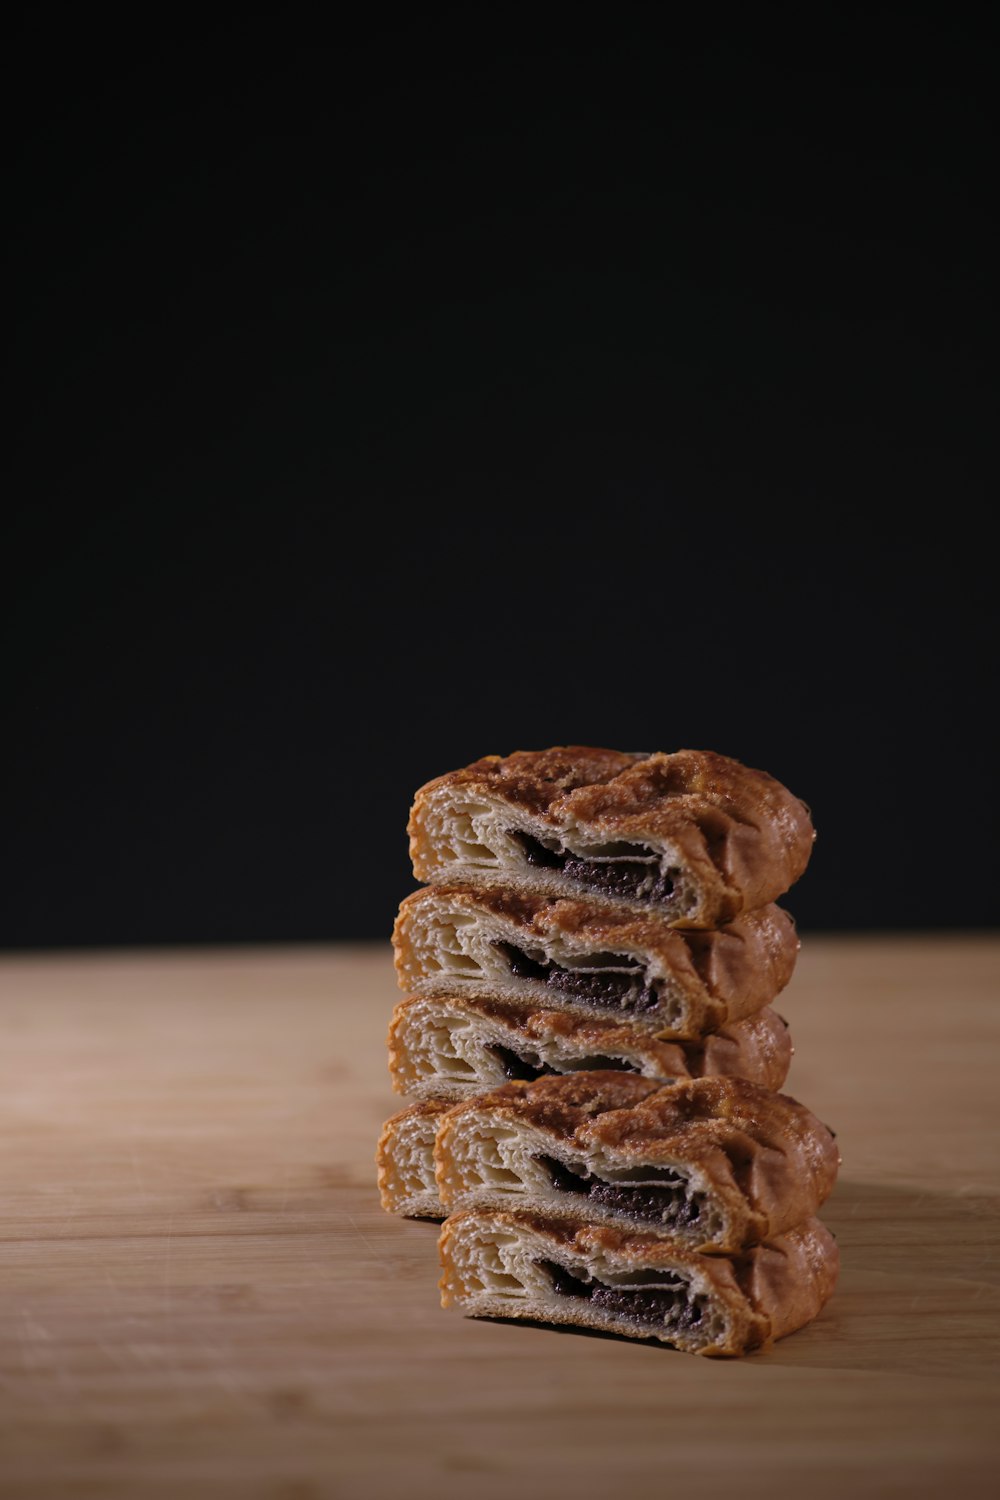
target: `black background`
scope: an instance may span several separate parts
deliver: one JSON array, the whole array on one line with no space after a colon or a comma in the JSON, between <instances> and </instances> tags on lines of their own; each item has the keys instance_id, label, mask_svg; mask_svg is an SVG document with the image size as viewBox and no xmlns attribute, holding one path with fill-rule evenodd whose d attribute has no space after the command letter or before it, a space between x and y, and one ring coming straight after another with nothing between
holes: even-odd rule
<instances>
[{"instance_id":1,"label":"black background","mask_svg":"<svg viewBox=\"0 0 1000 1500\"><path fill-rule=\"evenodd\" d=\"M811 804L820 834L812 866L790 902L803 926L853 928L986 925L997 917L994 685L996 558L988 542L987 416L993 409L997 343L990 323L992 150L984 121L995 57L974 24L879 6L805 8L776 8L737 27L708 12L696 32L659 7L511 14L448 6L400 21L374 14L323 36L271 17L184 28L152 13L113 29L39 10L13 28L9 288L15 301L6 559L4 941L8 946L383 937L410 882L403 829L411 792L426 778L488 752L574 741L641 749L711 746L773 771Z\"/></svg>"}]
</instances>

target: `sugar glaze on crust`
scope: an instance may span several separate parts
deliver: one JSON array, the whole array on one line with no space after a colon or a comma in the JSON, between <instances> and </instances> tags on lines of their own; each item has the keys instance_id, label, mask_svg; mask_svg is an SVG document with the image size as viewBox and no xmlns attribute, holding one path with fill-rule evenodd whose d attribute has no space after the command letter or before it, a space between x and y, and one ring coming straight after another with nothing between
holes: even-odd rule
<instances>
[{"instance_id":1,"label":"sugar glaze on crust","mask_svg":"<svg viewBox=\"0 0 1000 1500\"><path fill-rule=\"evenodd\" d=\"M411 859L417 880L449 884L501 882L517 888L556 895L588 896L639 910L657 909L672 926L704 929L722 925L747 910L770 903L790 888L806 869L815 833L806 806L774 778L713 752L686 750L646 755L575 746L485 757L428 783L417 792L409 822Z\"/></svg>"},{"instance_id":2,"label":"sugar glaze on crust","mask_svg":"<svg viewBox=\"0 0 1000 1500\"><path fill-rule=\"evenodd\" d=\"M694 1042L661 1042L639 1027L612 1019L582 1018L562 1011L538 1009L529 1004L476 997L419 996L401 1000L393 1015L388 1036L389 1064L393 1090L419 1099L440 1098L458 1101L514 1080L530 1081L545 1075L613 1068L663 1082L701 1076L736 1076L746 1078L776 1090L786 1079L793 1051L787 1023L770 1007Z\"/></svg>"},{"instance_id":3,"label":"sugar glaze on crust","mask_svg":"<svg viewBox=\"0 0 1000 1500\"><path fill-rule=\"evenodd\" d=\"M402 902L393 935L398 982L407 993L466 996L529 1003L583 1017L609 1017L635 1025L654 1038L692 1040L756 1013L775 998L791 978L799 947L793 921L781 908L771 905L749 912L715 932L676 931L651 909L641 913L589 899L564 899L497 886L453 887L433 885L413 893Z\"/></svg>"},{"instance_id":4,"label":"sugar glaze on crust","mask_svg":"<svg viewBox=\"0 0 1000 1500\"><path fill-rule=\"evenodd\" d=\"M597 1071L509 1084L459 1104L441 1115L434 1152L438 1187L445 1210L505 1208L581 1218L630 1230L663 1233L692 1250L730 1253L781 1234L815 1213L834 1186L840 1158L831 1131L797 1101L739 1078L700 1078L665 1086L633 1074Z\"/></svg>"},{"instance_id":5,"label":"sugar glaze on crust","mask_svg":"<svg viewBox=\"0 0 1000 1500\"><path fill-rule=\"evenodd\" d=\"M456 1305L469 1316L522 1319L580 1327L642 1339L653 1338L683 1351L718 1357L742 1355L795 1331L816 1317L833 1292L840 1262L833 1235L815 1218L772 1240L734 1257L698 1255L653 1234L624 1234L609 1227L524 1212L473 1210L452 1215L444 1224L440 1240L442 1305Z\"/></svg>"}]
</instances>

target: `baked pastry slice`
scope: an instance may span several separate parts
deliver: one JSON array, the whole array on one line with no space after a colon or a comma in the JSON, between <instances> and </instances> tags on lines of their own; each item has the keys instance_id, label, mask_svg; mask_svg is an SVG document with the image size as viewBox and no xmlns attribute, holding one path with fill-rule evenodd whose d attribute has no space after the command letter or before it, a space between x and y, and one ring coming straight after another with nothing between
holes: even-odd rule
<instances>
[{"instance_id":1,"label":"baked pastry slice","mask_svg":"<svg viewBox=\"0 0 1000 1500\"><path fill-rule=\"evenodd\" d=\"M684 750L669 754L634 754L576 746L484 758L428 783L417 792L409 822L411 858L418 881L451 884L495 882L555 895L590 896L642 910L655 909L674 926L716 928L749 909L774 901L802 876L815 836L806 806L773 778L713 752Z\"/></svg>"},{"instance_id":2,"label":"baked pastry slice","mask_svg":"<svg viewBox=\"0 0 1000 1500\"><path fill-rule=\"evenodd\" d=\"M532 1083L513 1083L455 1106L440 1118L435 1151L437 1184L446 1213L469 1208L511 1208L611 1224L622 1230L656 1231L695 1251L729 1253L779 1234L814 1214L833 1188L840 1158L831 1132L799 1102L741 1079L701 1078L664 1086L634 1075L606 1071L542 1078Z\"/></svg>"},{"instance_id":3,"label":"baked pastry slice","mask_svg":"<svg viewBox=\"0 0 1000 1500\"><path fill-rule=\"evenodd\" d=\"M382 1206L388 1212L407 1217L427 1217L440 1219L443 1215L435 1178L434 1148L436 1131L441 1117L448 1107L447 1101L435 1099L416 1103L392 1117L385 1123L377 1145L378 1184Z\"/></svg>"},{"instance_id":4,"label":"baked pastry slice","mask_svg":"<svg viewBox=\"0 0 1000 1500\"><path fill-rule=\"evenodd\" d=\"M772 1089L780 1088L788 1073L793 1050L787 1025L770 1007L692 1043L661 1042L636 1026L611 1019L582 1018L555 1010L539 1010L528 1004L474 997L423 996L404 999L395 1009L389 1031L389 1064L394 1090L420 1098L462 1099L500 1086L507 1080L531 1080L549 1074L566 1074L582 1070L615 1069L658 1080L676 1080L705 1075L745 1077Z\"/></svg>"},{"instance_id":5,"label":"baked pastry slice","mask_svg":"<svg viewBox=\"0 0 1000 1500\"><path fill-rule=\"evenodd\" d=\"M816 1218L733 1258L697 1255L653 1234L625 1234L605 1226L550 1219L530 1213L481 1210L455 1214L444 1223L440 1240L442 1305L456 1304L469 1316L540 1321L659 1341L686 1352L715 1356L738 1356L797 1330L816 1317L834 1290L840 1261L833 1236Z\"/></svg>"},{"instance_id":6,"label":"baked pastry slice","mask_svg":"<svg viewBox=\"0 0 1000 1500\"><path fill-rule=\"evenodd\" d=\"M682 932L671 929L660 917L590 900L562 899L497 887L427 887L408 896L400 907L393 936L399 985L410 994L471 996L518 1001L586 1017L610 1017L631 1022L653 1037L694 1039L754 1013L772 1001L792 976L799 945L791 917L776 905L760 908L713 932Z\"/></svg>"}]
</instances>

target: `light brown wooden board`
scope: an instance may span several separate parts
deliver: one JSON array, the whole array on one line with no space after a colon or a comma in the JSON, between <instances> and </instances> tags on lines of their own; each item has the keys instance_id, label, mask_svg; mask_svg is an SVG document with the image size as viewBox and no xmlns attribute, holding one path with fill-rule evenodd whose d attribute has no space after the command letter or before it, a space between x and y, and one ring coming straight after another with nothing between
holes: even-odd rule
<instances>
[{"instance_id":1,"label":"light brown wooden board","mask_svg":"<svg viewBox=\"0 0 1000 1500\"><path fill-rule=\"evenodd\" d=\"M988 1494L1000 1460L998 1133L1000 1082L1000 944L985 938L809 940L781 1006L798 1046L789 1088L839 1131L843 1177L824 1215L838 1235L845 1263L839 1293L819 1322L763 1355L721 1364L627 1342L465 1320L438 1307L435 1228L384 1217L374 1195L373 1147L382 1119L402 1104L388 1090L383 1038L396 991L386 948L10 959L0 966L0 1100L3 1196L0 1265L3 1497L95 1496L115 1500L211 1495L219 1500L318 1500L322 1497L607 1497L640 1486L644 1495L773 1495L797 1486L812 1497Z\"/></svg>"}]
</instances>

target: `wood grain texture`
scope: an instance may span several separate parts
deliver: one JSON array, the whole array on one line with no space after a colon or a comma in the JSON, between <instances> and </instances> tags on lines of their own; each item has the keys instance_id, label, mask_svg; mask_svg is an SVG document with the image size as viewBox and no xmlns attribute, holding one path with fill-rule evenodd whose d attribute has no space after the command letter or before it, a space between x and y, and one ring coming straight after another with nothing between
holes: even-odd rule
<instances>
[{"instance_id":1,"label":"wood grain texture","mask_svg":"<svg viewBox=\"0 0 1000 1500\"><path fill-rule=\"evenodd\" d=\"M1000 1457L1000 1186L997 1175L1000 942L975 938L807 940L797 974L779 1007L792 1024L797 1050L788 1088L837 1129L844 1157L841 1181L823 1215L838 1235L845 1263L839 1293L817 1323L764 1355L719 1364L629 1342L465 1320L437 1306L435 1228L384 1217L374 1191L373 1145L383 1118L401 1103L388 1089L383 1041L395 992L387 947L8 959L0 967L2 1178L0 1419L4 1499L98 1496L105 1500L207 1495L227 1500L324 1500L328 1497L607 1496L634 1485L650 1493L769 1495L799 1485L815 1496L987 1494Z\"/></svg>"}]
</instances>

